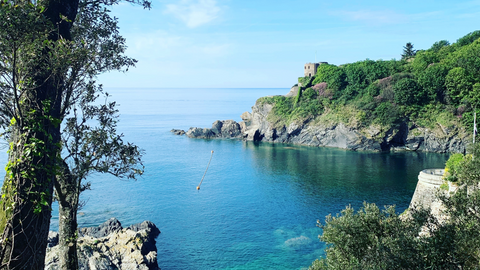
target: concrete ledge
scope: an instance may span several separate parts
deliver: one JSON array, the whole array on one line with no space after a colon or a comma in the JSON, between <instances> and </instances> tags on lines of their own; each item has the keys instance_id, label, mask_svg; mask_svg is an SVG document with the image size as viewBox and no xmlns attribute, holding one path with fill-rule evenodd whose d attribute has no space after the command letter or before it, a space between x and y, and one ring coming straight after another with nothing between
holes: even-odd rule
<instances>
[{"instance_id":1,"label":"concrete ledge","mask_svg":"<svg viewBox=\"0 0 480 270\"><path fill-rule=\"evenodd\" d=\"M424 183L425 184L434 185L432 186L439 187L444 181L443 179L444 169L427 169L420 172L418 178L419 181Z\"/></svg>"},{"instance_id":2,"label":"concrete ledge","mask_svg":"<svg viewBox=\"0 0 480 270\"><path fill-rule=\"evenodd\" d=\"M420 172L418 176L418 180L416 188L411 200L410 207L418 206L422 206L426 208L431 207L436 200L435 194L437 190L440 186L444 182L442 178L443 177L444 169L427 169Z\"/></svg>"}]
</instances>

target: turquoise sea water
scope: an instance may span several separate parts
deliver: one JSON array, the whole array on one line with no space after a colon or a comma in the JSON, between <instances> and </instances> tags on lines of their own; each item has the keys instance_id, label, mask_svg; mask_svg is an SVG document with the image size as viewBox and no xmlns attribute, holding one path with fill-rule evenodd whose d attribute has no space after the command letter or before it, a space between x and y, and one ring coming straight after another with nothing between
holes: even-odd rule
<instances>
[{"instance_id":1,"label":"turquoise sea water","mask_svg":"<svg viewBox=\"0 0 480 270\"><path fill-rule=\"evenodd\" d=\"M256 99L263 96L288 93L288 89L106 89L120 105L121 115L119 129L128 141L134 142L145 150L145 175L137 181L122 181L106 175L91 176L92 190L81 195L86 204L79 215L79 226L96 226L111 217L116 217L125 225L151 219L162 232L157 239L159 265L163 270L176 269L303 269L322 254L324 246L318 239L321 230L315 226L317 219L324 220L329 213L337 213L349 204L357 208L365 201L376 203L380 206L394 204L401 213L408 205L415 188L418 172L424 168L442 167L449 156L429 153L363 153L330 148L319 148L228 140L213 140L191 139L170 133L171 128L208 127L216 120L241 120L239 114L250 110ZM195 190L202 177L210 157L211 150L216 151L200 191ZM52 230L58 226L58 213L54 204Z\"/></svg>"}]
</instances>

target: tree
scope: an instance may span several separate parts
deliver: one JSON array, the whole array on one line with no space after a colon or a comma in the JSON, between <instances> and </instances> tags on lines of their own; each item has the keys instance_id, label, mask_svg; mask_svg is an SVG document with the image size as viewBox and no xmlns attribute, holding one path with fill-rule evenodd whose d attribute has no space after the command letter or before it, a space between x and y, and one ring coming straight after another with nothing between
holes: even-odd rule
<instances>
[{"instance_id":1,"label":"tree","mask_svg":"<svg viewBox=\"0 0 480 270\"><path fill-rule=\"evenodd\" d=\"M442 41L438 41L433 44L430 49L431 50L435 52L441 51L440 50L444 47L446 47L450 45L449 41L445 40L440 40Z\"/></svg>"},{"instance_id":2,"label":"tree","mask_svg":"<svg viewBox=\"0 0 480 270\"><path fill-rule=\"evenodd\" d=\"M83 28L82 19L94 22L95 16L107 14L107 10L100 7L116 4L121 0L82 1L78 0L50 0L40 1L18 0L2 0L0 4L0 126L7 131L6 137L10 144L9 161L6 167L7 172L2 189L2 196L0 204L0 231L1 233L0 268L13 269L43 269L48 232L50 222L53 187L58 175L62 174L60 124L86 90L95 89L95 78L99 73L111 70L117 70L133 65L134 61L123 56L124 43L114 44L115 39L107 38L114 36L118 37L117 41L122 40L115 25L106 25L112 31L106 36L97 28ZM149 7L150 2L143 0L125 0ZM90 7L94 7L99 14L89 14ZM102 44L105 39L110 42ZM96 50L100 45L102 50Z\"/></svg>"},{"instance_id":3,"label":"tree","mask_svg":"<svg viewBox=\"0 0 480 270\"><path fill-rule=\"evenodd\" d=\"M418 243L422 241L416 238L421 230L427 216L425 211L417 212L409 222L404 222L395 211L395 207L390 206L381 211L375 204L364 203L363 207L357 213L350 205L334 217L330 215L326 217L325 224L317 220L317 225L324 230L320 240L327 242L326 257L314 264L313 269L424 269L418 262L422 259L417 251Z\"/></svg>"},{"instance_id":4,"label":"tree","mask_svg":"<svg viewBox=\"0 0 480 270\"><path fill-rule=\"evenodd\" d=\"M85 182L86 178L93 172L108 173L120 178L134 179L143 173L142 152L138 147L130 143L123 143L122 135L117 134L116 129L118 114L114 101L99 105L93 103L98 97L92 93L83 96L79 103L74 105L72 115L66 119L65 127L62 133L62 140L66 154L63 158L61 167L62 173L58 175L55 184L55 193L59 203L59 266L63 269L78 269L77 247L77 213L80 193L90 187L90 182Z\"/></svg>"},{"instance_id":5,"label":"tree","mask_svg":"<svg viewBox=\"0 0 480 270\"><path fill-rule=\"evenodd\" d=\"M394 99L397 104L402 105L409 105L416 104L422 101L424 101L427 95L414 79L408 78L404 78L395 83L393 87L394 95Z\"/></svg>"},{"instance_id":6,"label":"tree","mask_svg":"<svg viewBox=\"0 0 480 270\"><path fill-rule=\"evenodd\" d=\"M470 103L474 109L479 108L480 106L480 83L475 83L472 88L472 89L473 90L468 93L467 98Z\"/></svg>"},{"instance_id":7,"label":"tree","mask_svg":"<svg viewBox=\"0 0 480 270\"><path fill-rule=\"evenodd\" d=\"M410 42L406 43L406 46L402 47L404 48L402 56L402 60L406 60L415 56L416 54L416 50L413 49L413 44Z\"/></svg>"},{"instance_id":8,"label":"tree","mask_svg":"<svg viewBox=\"0 0 480 270\"><path fill-rule=\"evenodd\" d=\"M448 95L453 102L457 104L466 96L472 87L472 84L468 77L466 72L464 68L460 67L457 67L450 70L445 78L445 85L448 91Z\"/></svg>"},{"instance_id":9,"label":"tree","mask_svg":"<svg viewBox=\"0 0 480 270\"><path fill-rule=\"evenodd\" d=\"M459 47L471 44L472 43L476 40L480 38L480 30L477 30L466 35L461 38L459 38L455 44Z\"/></svg>"},{"instance_id":10,"label":"tree","mask_svg":"<svg viewBox=\"0 0 480 270\"><path fill-rule=\"evenodd\" d=\"M421 87L424 91L430 100L434 100L436 99L441 101L444 100L444 96L446 95L445 84L445 78L448 71L446 67L440 64L432 64L427 67L424 71L418 74L418 81Z\"/></svg>"},{"instance_id":11,"label":"tree","mask_svg":"<svg viewBox=\"0 0 480 270\"><path fill-rule=\"evenodd\" d=\"M334 65L326 64L322 64L317 68L317 72L314 80L312 84L314 85L318 84L322 82L326 82L331 90L335 93L339 92L344 87L346 83L345 81L346 77L344 69L338 67Z\"/></svg>"}]
</instances>

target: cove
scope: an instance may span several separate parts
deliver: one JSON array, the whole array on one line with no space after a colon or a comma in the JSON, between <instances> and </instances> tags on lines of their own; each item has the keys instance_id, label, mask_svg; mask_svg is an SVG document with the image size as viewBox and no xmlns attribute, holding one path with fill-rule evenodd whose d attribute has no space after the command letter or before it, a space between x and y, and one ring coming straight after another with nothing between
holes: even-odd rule
<instances>
[{"instance_id":1,"label":"cove","mask_svg":"<svg viewBox=\"0 0 480 270\"><path fill-rule=\"evenodd\" d=\"M119 180L109 176L99 174L91 176L92 189L83 193L80 198L86 202L79 214L79 225L83 227L98 225L115 216L124 226L150 220L162 231L157 240L159 266L164 269L301 269L309 266L311 262L323 254L324 245L318 239L321 230L315 226L317 219L323 221L326 215L337 213L350 204L357 209L364 201L375 203L380 206L395 204L398 212L403 212L408 205L414 192L419 171L428 168L442 168L449 155L417 152L379 153L356 152L339 149L238 141L234 140L206 140L174 135L169 131L173 128L187 129L193 126L209 127L215 120L240 120L240 115L254 104L255 100L263 96L288 93L288 89L128 89L107 89L114 99L120 104L120 115L119 131L125 135L125 140L135 143L145 150L145 175L136 182ZM215 152L200 191L195 190L208 164L212 149ZM51 229L58 228L58 206L54 204ZM6 154L2 154L2 162L6 163Z\"/></svg>"}]
</instances>

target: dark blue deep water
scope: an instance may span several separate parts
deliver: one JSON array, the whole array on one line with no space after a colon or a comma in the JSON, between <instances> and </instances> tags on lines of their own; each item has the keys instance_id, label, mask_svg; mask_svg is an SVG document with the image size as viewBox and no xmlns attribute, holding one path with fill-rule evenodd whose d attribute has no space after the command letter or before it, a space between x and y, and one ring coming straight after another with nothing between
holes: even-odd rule
<instances>
[{"instance_id":1,"label":"dark blue deep water","mask_svg":"<svg viewBox=\"0 0 480 270\"><path fill-rule=\"evenodd\" d=\"M80 226L98 225L111 217L116 217L125 225L151 219L162 232L157 240L159 266L164 270L175 269L303 269L322 254L324 246L318 239L321 230L315 226L317 219L324 220L329 213L337 213L349 204L357 208L366 200L381 206L395 204L399 213L408 206L415 187L419 171L426 168L443 167L448 156L429 153L367 153L328 148L319 148L226 140L211 140L191 139L170 133L171 128L208 127L216 120L241 120L239 114L250 110L256 99L262 96L287 93L289 89L107 89L120 106L121 120L118 130L125 134L125 138L145 149L145 175L137 181L122 181L106 175L91 176L92 190L81 195L86 204L79 214ZM200 191L195 190L207 166L212 149L215 153ZM54 204L52 230L58 226L58 212Z\"/></svg>"}]
</instances>

